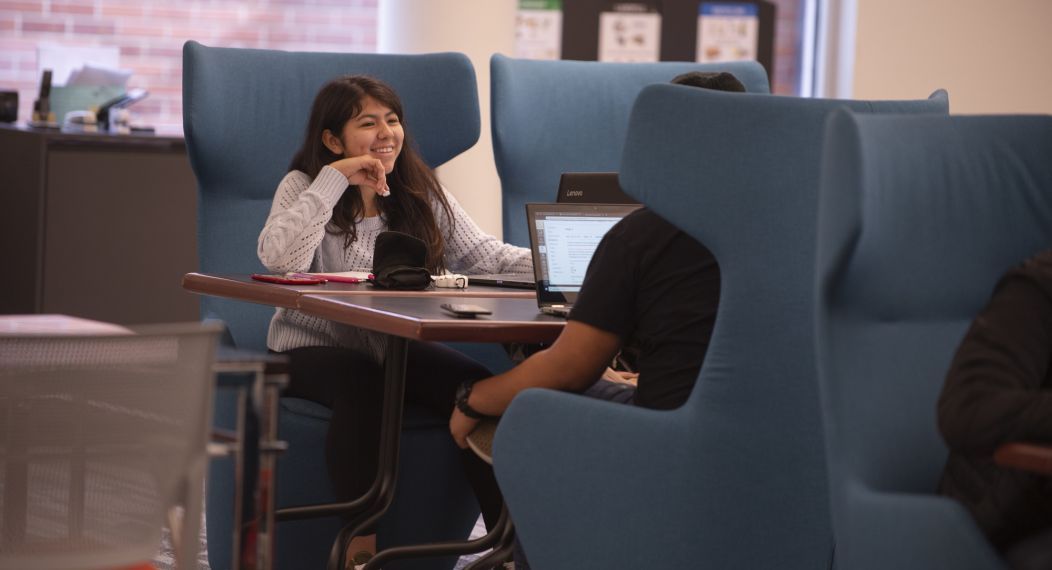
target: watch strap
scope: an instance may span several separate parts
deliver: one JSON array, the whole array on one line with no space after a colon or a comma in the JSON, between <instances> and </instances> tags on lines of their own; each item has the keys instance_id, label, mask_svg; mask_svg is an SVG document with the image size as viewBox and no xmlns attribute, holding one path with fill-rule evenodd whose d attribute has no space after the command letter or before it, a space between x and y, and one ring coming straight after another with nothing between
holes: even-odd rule
<instances>
[{"instance_id":1,"label":"watch strap","mask_svg":"<svg viewBox=\"0 0 1052 570\"><path fill-rule=\"evenodd\" d=\"M458 388L455 401L456 408L466 416L472 419L481 420L487 417L485 414L482 414L470 406L468 402L474 383L475 382L468 381L461 384Z\"/></svg>"}]
</instances>

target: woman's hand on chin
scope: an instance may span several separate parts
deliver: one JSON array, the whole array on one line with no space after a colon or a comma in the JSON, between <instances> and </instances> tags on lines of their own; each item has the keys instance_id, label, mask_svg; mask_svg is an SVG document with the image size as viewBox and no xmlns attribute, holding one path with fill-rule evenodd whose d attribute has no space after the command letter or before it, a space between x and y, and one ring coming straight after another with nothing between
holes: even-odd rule
<instances>
[{"instance_id":1,"label":"woman's hand on chin","mask_svg":"<svg viewBox=\"0 0 1052 570\"><path fill-rule=\"evenodd\" d=\"M339 159L329 165L345 175L349 184L370 189L380 196L388 196L390 192L386 179L386 169L380 160L368 155Z\"/></svg>"}]
</instances>

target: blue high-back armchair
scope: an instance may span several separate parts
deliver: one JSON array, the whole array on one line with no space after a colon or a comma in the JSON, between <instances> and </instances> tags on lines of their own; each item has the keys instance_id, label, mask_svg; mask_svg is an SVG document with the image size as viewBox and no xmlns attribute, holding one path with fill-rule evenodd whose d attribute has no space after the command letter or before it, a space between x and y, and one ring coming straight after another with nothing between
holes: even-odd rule
<instances>
[{"instance_id":1,"label":"blue high-back armchair","mask_svg":"<svg viewBox=\"0 0 1052 570\"><path fill-rule=\"evenodd\" d=\"M817 342L839 567L845 570L878 569L993 569L1002 565L965 509L958 503L934 494L948 452L936 429L936 401L959 341L1005 271L1052 243L1052 117L864 117L841 113L830 119L826 143L819 229Z\"/></svg>"},{"instance_id":2,"label":"blue high-back armchair","mask_svg":"<svg viewBox=\"0 0 1052 570\"><path fill-rule=\"evenodd\" d=\"M620 172L624 190L707 246L717 258L721 274L721 295L712 339L695 388L684 406L674 411L645 410L548 390L529 390L515 398L500 424L495 437L495 468L525 552L536 567L548 569L633 567L810 570L830 567L833 552L813 341L815 237L821 144L825 117L840 107L866 112L947 113L947 97L941 91L928 100L893 102L840 101L717 92L675 85L651 85L642 91L632 111Z\"/></svg>"},{"instance_id":3,"label":"blue high-back armchair","mask_svg":"<svg viewBox=\"0 0 1052 570\"><path fill-rule=\"evenodd\" d=\"M501 180L504 239L522 247L528 244L524 205L529 202L555 202L560 175L565 172L618 171L631 107L642 87L654 83L666 83L679 74L690 71L726 71L734 74L750 92L769 93L766 71L757 62L744 62L709 64L667 62L642 64L524 60L495 55L491 59L491 125L496 166Z\"/></svg>"},{"instance_id":4,"label":"blue high-back armchair","mask_svg":"<svg viewBox=\"0 0 1052 570\"><path fill-rule=\"evenodd\" d=\"M248 273L264 271L256 255L257 238L269 212L274 193L303 137L313 97L324 83L340 74L371 74L393 86L404 102L406 129L412 134L424 160L434 168L474 145L480 133L480 120L475 72L463 54L394 55L279 52L267 50L210 48L191 41L184 46L184 126L190 160L198 181L198 239L201 272L214 273ZM446 425L448 418L426 417L407 409L398 494L379 528L381 541L391 544L461 538L468 534L478 511L466 483ZM305 400L283 398L279 420L280 437L291 445L279 461L277 500L278 507L332 502L323 449L330 411ZM278 568L323 568L339 523L332 518L282 523L277 526ZM275 309L205 296L201 303L203 317L225 321L237 347L264 350L268 324ZM209 553L213 570L229 566L231 475L216 467L210 476L208 512ZM405 568L451 568L451 560L439 563L423 561Z\"/></svg>"}]
</instances>

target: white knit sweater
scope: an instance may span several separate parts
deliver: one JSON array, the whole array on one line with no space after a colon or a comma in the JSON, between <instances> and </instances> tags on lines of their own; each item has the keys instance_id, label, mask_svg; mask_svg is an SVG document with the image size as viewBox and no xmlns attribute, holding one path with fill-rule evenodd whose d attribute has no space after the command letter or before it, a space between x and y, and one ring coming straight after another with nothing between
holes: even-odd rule
<instances>
[{"instance_id":1,"label":"white knit sweater","mask_svg":"<svg viewBox=\"0 0 1052 570\"><path fill-rule=\"evenodd\" d=\"M324 272L371 271L375 238L388 228L383 217L364 218L356 222L357 240L348 248L344 246L344 236L327 232L333 209L349 185L347 179L335 169L325 165L314 180L301 171L290 171L278 186L270 214L258 240L258 256L270 272L280 273L298 271ZM445 264L451 271L466 274L508 272L532 272L532 260L528 249L506 244L483 232L466 213L451 194L444 190L453 218L452 227L441 208L436 209L435 216L445 242ZM278 308L270 324L267 347L278 352L305 346L339 346L359 349L381 361L384 348L383 335L307 315L298 311Z\"/></svg>"}]
</instances>

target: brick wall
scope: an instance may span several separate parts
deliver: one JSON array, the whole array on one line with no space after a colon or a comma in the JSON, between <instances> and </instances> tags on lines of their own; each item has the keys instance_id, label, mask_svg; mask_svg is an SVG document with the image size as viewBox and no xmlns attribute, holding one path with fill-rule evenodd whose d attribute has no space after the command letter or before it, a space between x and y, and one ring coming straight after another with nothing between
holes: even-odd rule
<instances>
[{"instance_id":1,"label":"brick wall","mask_svg":"<svg viewBox=\"0 0 1052 570\"><path fill-rule=\"evenodd\" d=\"M770 79L773 93L784 95L797 95L800 91L800 58L803 24L802 20L804 0L770 0L776 7L774 70Z\"/></svg>"},{"instance_id":2,"label":"brick wall","mask_svg":"<svg viewBox=\"0 0 1052 570\"><path fill-rule=\"evenodd\" d=\"M19 91L20 108L19 120L28 120L40 84L36 46L42 42L60 44L72 50L92 46L114 46L119 48L119 67L134 71L127 86L146 88L150 96L131 107L137 123L151 124L166 132L182 132L181 102L182 44L190 38L211 46L321 51L374 52L376 48L376 0L0 0L0 89Z\"/></svg>"},{"instance_id":3,"label":"brick wall","mask_svg":"<svg viewBox=\"0 0 1052 570\"><path fill-rule=\"evenodd\" d=\"M211 46L318 51L373 52L376 48L376 0L0 0L0 90L19 90L20 104L19 120L29 120L39 84L37 45L42 42L57 44L73 49L95 46L116 46L119 50L119 67L134 71L128 86L148 89L150 96L132 107L135 122L154 125L162 132L181 132L181 45L190 38ZM775 71L771 79L775 93L796 94L798 85L799 7L803 0L773 0L778 9Z\"/></svg>"}]
</instances>

